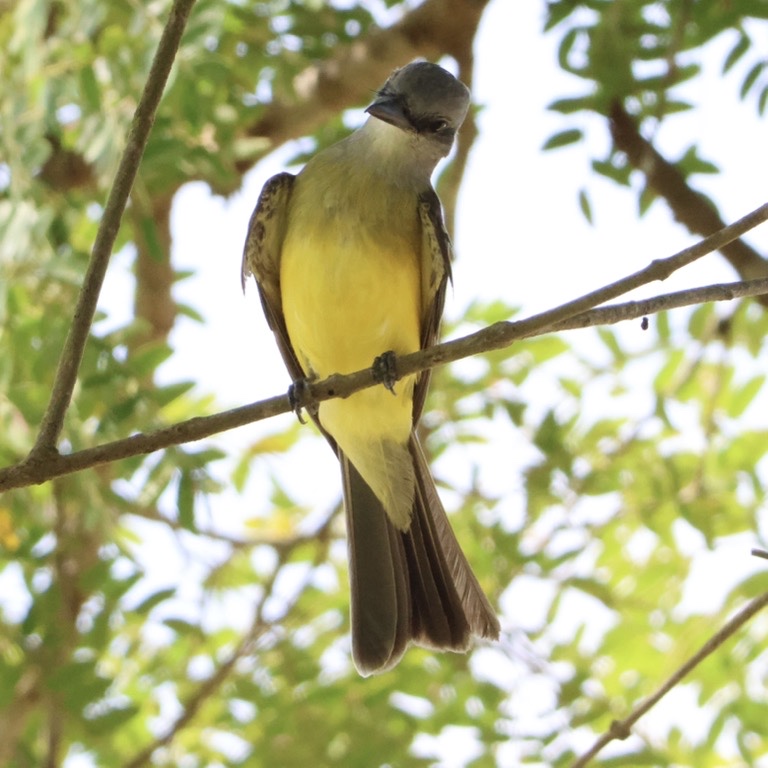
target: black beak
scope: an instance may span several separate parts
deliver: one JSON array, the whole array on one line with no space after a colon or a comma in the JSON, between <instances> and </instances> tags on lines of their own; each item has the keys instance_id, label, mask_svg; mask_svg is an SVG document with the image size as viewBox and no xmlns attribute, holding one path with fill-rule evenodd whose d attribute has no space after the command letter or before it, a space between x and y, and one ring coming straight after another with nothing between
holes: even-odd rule
<instances>
[{"instance_id":1,"label":"black beak","mask_svg":"<svg viewBox=\"0 0 768 768\"><path fill-rule=\"evenodd\" d=\"M405 131L412 131L413 127L411 123L401 100L396 97L388 96L383 96L376 99L365 111L372 116L401 129Z\"/></svg>"}]
</instances>

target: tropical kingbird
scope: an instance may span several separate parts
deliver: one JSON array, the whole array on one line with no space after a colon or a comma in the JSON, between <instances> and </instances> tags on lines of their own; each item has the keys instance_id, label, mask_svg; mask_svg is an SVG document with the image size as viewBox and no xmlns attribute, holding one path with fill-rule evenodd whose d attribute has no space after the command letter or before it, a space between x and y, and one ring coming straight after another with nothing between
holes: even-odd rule
<instances>
[{"instance_id":1,"label":"tropical kingbird","mask_svg":"<svg viewBox=\"0 0 768 768\"><path fill-rule=\"evenodd\" d=\"M451 267L451 245L443 224L441 206L429 179L438 161L448 154L469 106L469 90L442 67L427 62L414 62L394 72L375 96L364 125L342 141L316 154L298 175L279 173L265 184L249 224L242 265L243 282L252 273L256 279L265 313L294 382L356 371L379 361L422 349L436 342ZM440 650L467 651L473 635L497 639L500 624L458 544L440 500L415 431L424 405L429 374L400 379L393 391L378 386L320 404L311 413L339 458L342 472L349 550L353 658L362 675L383 671L396 664L410 642Z\"/></svg>"}]
</instances>

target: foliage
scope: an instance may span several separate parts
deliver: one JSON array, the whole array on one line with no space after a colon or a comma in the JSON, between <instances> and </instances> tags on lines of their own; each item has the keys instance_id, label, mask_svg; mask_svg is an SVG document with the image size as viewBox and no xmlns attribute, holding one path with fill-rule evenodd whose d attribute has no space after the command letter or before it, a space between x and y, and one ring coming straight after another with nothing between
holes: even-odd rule
<instances>
[{"instance_id":1,"label":"foliage","mask_svg":"<svg viewBox=\"0 0 768 768\"><path fill-rule=\"evenodd\" d=\"M360 680L350 664L344 532L337 510L306 509L273 466L307 433L296 426L256 438L228 463L217 444L177 446L146 458L132 458L0 496L0 765L191 766L426 765L458 743L475 755L467 765L565 765L687 659L744 600L768 589L768 575L734 576L723 600L701 600L710 582L697 572L693 549L742 548L765 528L768 437L764 404L765 310L753 302L730 310L709 307L654 318L649 331L626 334L607 329L533 339L435 373L425 425L430 453L459 538L487 593L500 605L506 630L502 643L456 657L412 649L392 673ZM21 460L34 444L112 174L169 7L165 4L16 0L0 10L0 340L0 457L4 466ZM219 3L203 0L197 4L140 170L131 208L142 212L192 179L225 193L239 188L243 170L273 147L268 137L251 133L267 102L300 103L295 75L412 4L290 1ZM558 64L585 84L582 93L552 99L565 122L544 147L580 149L576 113L605 116L619 99L645 129L692 107L675 96L676 85L698 75L701 46L722 34L734 41L722 69L745 68L740 91L763 115L768 94L765 66L754 47L768 10L760 0L720 3L554 0L546 4L546 29L561 36ZM607 765L722 765L736 756L750 766L767 752L765 690L768 625L762 616L679 688L707 725L700 729L673 715L642 728L602 761ZM60 447L72 451L217 410L214 400L187 381L158 384L158 371L175 353L166 338L147 339L139 316L106 332L95 324ZM210 513L228 485L244 493L261 482L272 493L235 532ZM158 220L127 215L118 242L126 255L147 235L161 253ZM470 306L451 336L513 316L514 309L500 302ZM632 170L619 153L594 161L594 171L626 186ZM717 170L693 145L677 165L684 176ZM166 560L173 579L157 584L151 564ZM324 126L316 140L328 142L342 130L339 118ZM497 429L520 453L498 456ZM530 607L529 624L521 629L520 603ZM584 189L578 201L587 216L592 208Z\"/></svg>"},{"instance_id":2,"label":"foliage","mask_svg":"<svg viewBox=\"0 0 768 768\"><path fill-rule=\"evenodd\" d=\"M619 103L636 119L645 136L657 133L662 123L694 107L680 95L680 86L701 75L704 52L711 41L723 37L731 43L722 65L722 74L738 71L740 79L739 93L742 99L754 99L758 114L763 116L768 99L768 80L765 62L752 37L764 31L768 7L762 0L747 0L703 5L681 1L629 0L585 2L555 0L548 3L545 27L561 34L557 58L561 68L578 79L577 95L570 94L553 100L548 108L567 117L573 125L563 128L544 142L543 149L551 149L577 143L585 138L588 131L578 115L591 113L608 118L614 105ZM628 187L633 169L622 152L613 146L606 157L593 158L592 167L595 172ZM696 174L717 172L716 164L701 155L696 144L692 144L674 166L686 179ZM656 196L645 187L640 193L640 211L645 212ZM586 190L580 190L580 204L589 220L589 197Z\"/></svg>"}]
</instances>

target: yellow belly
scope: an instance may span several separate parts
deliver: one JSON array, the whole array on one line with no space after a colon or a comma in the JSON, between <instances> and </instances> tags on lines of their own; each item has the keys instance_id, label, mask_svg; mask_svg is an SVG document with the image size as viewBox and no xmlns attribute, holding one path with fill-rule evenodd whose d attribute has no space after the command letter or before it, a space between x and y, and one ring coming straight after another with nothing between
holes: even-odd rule
<instances>
[{"instance_id":1,"label":"yellow belly","mask_svg":"<svg viewBox=\"0 0 768 768\"><path fill-rule=\"evenodd\" d=\"M281 289L284 315L290 340L307 374L323 378L334 373L348 373L371 366L375 357L389 350L401 355L420 349L421 281L419 263L420 234L415 196L395 191L359 196L345 187L346 199L334 200L326 174L316 174L307 182L301 175L297 178L281 260ZM406 446L412 427L413 376L395 384L396 395L379 385L346 398L321 403L318 418L387 507L409 506L409 499L394 500L388 497L399 493L397 477L402 474L402 491L412 497L412 472Z\"/></svg>"}]
</instances>

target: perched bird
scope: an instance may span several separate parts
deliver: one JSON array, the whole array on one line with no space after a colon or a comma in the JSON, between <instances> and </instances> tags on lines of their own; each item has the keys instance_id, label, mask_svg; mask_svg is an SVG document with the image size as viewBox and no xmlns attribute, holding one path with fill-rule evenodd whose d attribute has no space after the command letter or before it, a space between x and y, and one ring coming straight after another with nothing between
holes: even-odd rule
<instances>
[{"instance_id":1,"label":"perched bird","mask_svg":"<svg viewBox=\"0 0 768 768\"><path fill-rule=\"evenodd\" d=\"M438 161L448 154L469 106L469 89L444 69L428 62L415 62L393 72L366 111L369 116L363 126L342 141L317 153L297 176L281 172L266 182L250 221L243 257L242 277L255 276L266 316L293 381L323 378L335 373L348 373L416 351L436 342L451 266L451 245L443 224L441 206L429 179ZM358 392L347 398L324 401L311 414L336 453L341 464L348 535L353 660L362 675L385 671L397 663L410 642L438 650L467 651L472 637L498 638L499 622L459 546L447 518L415 431L424 405L429 376L425 373Z\"/></svg>"}]
</instances>

